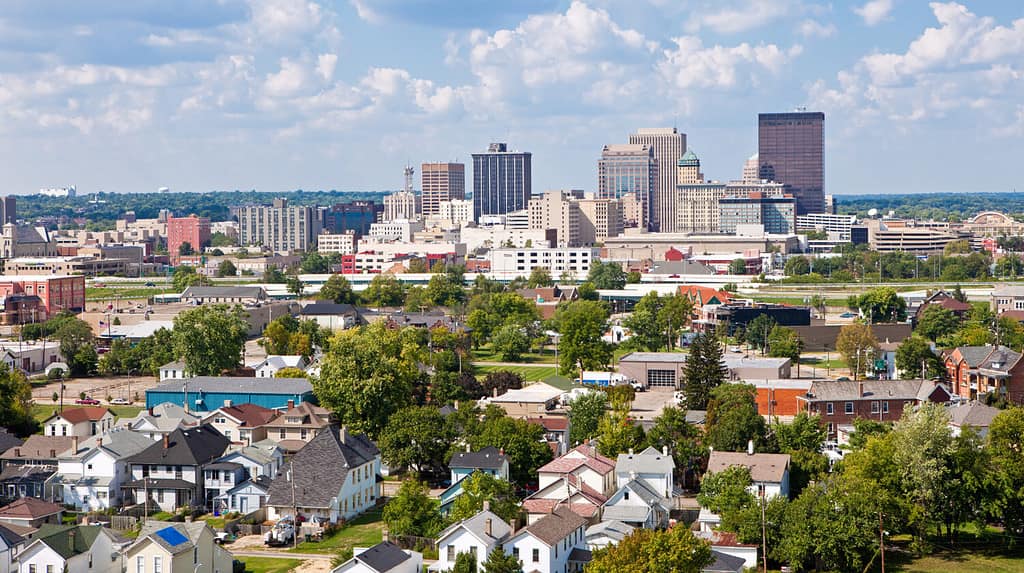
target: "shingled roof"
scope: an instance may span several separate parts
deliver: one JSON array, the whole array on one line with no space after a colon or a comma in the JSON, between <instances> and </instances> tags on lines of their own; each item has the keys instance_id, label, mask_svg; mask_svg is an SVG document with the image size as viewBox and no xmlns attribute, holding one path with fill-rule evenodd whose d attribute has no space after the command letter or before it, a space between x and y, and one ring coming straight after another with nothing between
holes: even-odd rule
<instances>
[{"instance_id":1,"label":"shingled roof","mask_svg":"<svg viewBox=\"0 0 1024 573\"><path fill-rule=\"evenodd\" d=\"M77 526L68 526L47 524L42 526L34 536L35 540L45 544L66 560L76 555L80 555L89 551L97 538L101 535L110 535L109 531L104 533L104 528L98 525L92 526L81 525Z\"/></svg>"},{"instance_id":2,"label":"shingled roof","mask_svg":"<svg viewBox=\"0 0 1024 573\"><path fill-rule=\"evenodd\" d=\"M379 453L377 446L364 434L353 434L334 426L321 431L304 447L295 454L290 464L291 477L294 481L295 506L310 508L329 508L334 497L338 495L351 469L373 460ZM286 473L281 473L271 485L268 505L283 506L292 506L292 486Z\"/></svg>"},{"instance_id":3,"label":"shingled roof","mask_svg":"<svg viewBox=\"0 0 1024 573\"><path fill-rule=\"evenodd\" d=\"M486 469L499 470L508 459L502 451L492 446L488 446L476 452L460 452L453 455L448 466L452 468L475 469Z\"/></svg>"},{"instance_id":4,"label":"shingled roof","mask_svg":"<svg viewBox=\"0 0 1024 573\"><path fill-rule=\"evenodd\" d=\"M587 520L568 509L560 506L533 524L523 529L524 533L528 533L549 546L553 546L577 529L586 525Z\"/></svg>"},{"instance_id":5,"label":"shingled roof","mask_svg":"<svg viewBox=\"0 0 1024 573\"><path fill-rule=\"evenodd\" d=\"M410 559L410 555L397 546L388 541L383 541L354 556L354 560L362 563L374 571L381 573L387 573L406 560Z\"/></svg>"},{"instance_id":6,"label":"shingled roof","mask_svg":"<svg viewBox=\"0 0 1024 573\"><path fill-rule=\"evenodd\" d=\"M72 436L54 436L32 435L20 446L11 447L0 456L4 460L19 460L50 461L55 464L58 456L72 447Z\"/></svg>"},{"instance_id":7,"label":"shingled roof","mask_svg":"<svg viewBox=\"0 0 1024 573\"><path fill-rule=\"evenodd\" d=\"M745 452L729 452L713 451L709 457L707 469L708 474L719 472L734 466L746 467L750 470L751 478L754 482L762 482L781 483L785 472L789 468L791 456L787 454L769 454L761 453L749 454Z\"/></svg>"},{"instance_id":8,"label":"shingled roof","mask_svg":"<svg viewBox=\"0 0 1024 573\"><path fill-rule=\"evenodd\" d=\"M4 518L15 519L31 520L59 513L63 510L61 506L32 497L23 497L6 506L0 508L0 517Z\"/></svg>"},{"instance_id":9,"label":"shingled roof","mask_svg":"<svg viewBox=\"0 0 1024 573\"><path fill-rule=\"evenodd\" d=\"M210 425L203 425L192 428L180 428L173 431L163 439L157 441L151 446L136 455L130 457L127 461L134 464L151 464L193 466L203 465L223 455L228 446L231 442Z\"/></svg>"},{"instance_id":10,"label":"shingled roof","mask_svg":"<svg viewBox=\"0 0 1024 573\"><path fill-rule=\"evenodd\" d=\"M46 420L48 421L55 417L59 417L72 424L76 424L89 421L98 421L108 414L113 415L108 408L98 406L86 406L78 408L65 408L63 412L57 413Z\"/></svg>"}]
</instances>

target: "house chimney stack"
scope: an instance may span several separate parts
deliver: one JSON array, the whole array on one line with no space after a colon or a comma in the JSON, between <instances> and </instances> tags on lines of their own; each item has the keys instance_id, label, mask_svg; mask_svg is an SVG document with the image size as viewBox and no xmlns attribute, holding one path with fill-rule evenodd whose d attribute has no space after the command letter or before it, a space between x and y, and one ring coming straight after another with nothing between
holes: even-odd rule
<instances>
[{"instance_id":1,"label":"house chimney stack","mask_svg":"<svg viewBox=\"0 0 1024 573\"><path fill-rule=\"evenodd\" d=\"M289 399L287 402L288 409L293 409L295 406L295 400L293 399Z\"/></svg>"},{"instance_id":2,"label":"house chimney stack","mask_svg":"<svg viewBox=\"0 0 1024 573\"><path fill-rule=\"evenodd\" d=\"M859 380L858 385L859 397L863 397L865 395L864 390L864 384L863 380Z\"/></svg>"},{"instance_id":3,"label":"house chimney stack","mask_svg":"<svg viewBox=\"0 0 1024 573\"><path fill-rule=\"evenodd\" d=\"M747 454L749 455L753 455L754 453L754 444L753 440L748 440L747 450Z\"/></svg>"},{"instance_id":4,"label":"house chimney stack","mask_svg":"<svg viewBox=\"0 0 1024 573\"><path fill-rule=\"evenodd\" d=\"M663 445L662 452L663 456L668 456L668 450L667 445Z\"/></svg>"},{"instance_id":5,"label":"house chimney stack","mask_svg":"<svg viewBox=\"0 0 1024 573\"><path fill-rule=\"evenodd\" d=\"M348 439L348 437L347 426L343 425L342 426L340 430L339 436L342 443L346 443Z\"/></svg>"},{"instance_id":6,"label":"house chimney stack","mask_svg":"<svg viewBox=\"0 0 1024 573\"><path fill-rule=\"evenodd\" d=\"M103 440L102 436L101 436L97 438L97 447L98 447L102 446Z\"/></svg>"},{"instance_id":7,"label":"house chimney stack","mask_svg":"<svg viewBox=\"0 0 1024 573\"><path fill-rule=\"evenodd\" d=\"M166 449L165 450L169 448L169 434L164 434L163 439L163 449Z\"/></svg>"},{"instance_id":8,"label":"house chimney stack","mask_svg":"<svg viewBox=\"0 0 1024 573\"><path fill-rule=\"evenodd\" d=\"M486 518L484 524L484 533L488 536L492 536L492 519L490 518Z\"/></svg>"},{"instance_id":9,"label":"house chimney stack","mask_svg":"<svg viewBox=\"0 0 1024 573\"><path fill-rule=\"evenodd\" d=\"M77 454L79 447L79 437L77 436L72 436L72 448L73 454Z\"/></svg>"}]
</instances>

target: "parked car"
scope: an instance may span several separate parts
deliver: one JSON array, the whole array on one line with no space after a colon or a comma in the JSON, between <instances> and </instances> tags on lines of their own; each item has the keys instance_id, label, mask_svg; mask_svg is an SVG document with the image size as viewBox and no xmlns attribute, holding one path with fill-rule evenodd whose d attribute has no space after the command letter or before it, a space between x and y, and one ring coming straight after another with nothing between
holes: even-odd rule
<instances>
[{"instance_id":1,"label":"parked car","mask_svg":"<svg viewBox=\"0 0 1024 573\"><path fill-rule=\"evenodd\" d=\"M131 403L125 398L115 398L110 401L111 406L112 405L128 405Z\"/></svg>"},{"instance_id":2,"label":"parked car","mask_svg":"<svg viewBox=\"0 0 1024 573\"><path fill-rule=\"evenodd\" d=\"M155 283L151 282L146 282L144 286L147 287L155 287Z\"/></svg>"},{"instance_id":3,"label":"parked car","mask_svg":"<svg viewBox=\"0 0 1024 573\"><path fill-rule=\"evenodd\" d=\"M87 398L83 398L75 400L75 404L88 405L100 405L100 401L97 399L89 397L85 397Z\"/></svg>"},{"instance_id":4,"label":"parked car","mask_svg":"<svg viewBox=\"0 0 1024 573\"><path fill-rule=\"evenodd\" d=\"M632 381L630 384L636 393L637 392L643 392L647 389L646 388L643 384L637 381Z\"/></svg>"}]
</instances>

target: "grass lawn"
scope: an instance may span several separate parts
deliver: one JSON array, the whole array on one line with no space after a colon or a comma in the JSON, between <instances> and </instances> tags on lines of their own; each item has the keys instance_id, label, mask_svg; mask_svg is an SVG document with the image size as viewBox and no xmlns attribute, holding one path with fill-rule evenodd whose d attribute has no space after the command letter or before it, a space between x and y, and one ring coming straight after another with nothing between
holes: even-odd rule
<instances>
[{"instance_id":1,"label":"grass lawn","mask_svg":"<svg viewBox=\"0 0 1024 573\"><path fill-rule=\"evenodd\" d=\"M303 561L299 559L266 557L238 557L238 560L245 564L245 570L250 573L285 573L298 567Z\"/></svg>"},{"instance_id":2,"label":"grass lawn","mask_svg":"<svg viewBox=\"0 0 1024 573\"><path fill-rule=\"evenodd\" d=\"M955 571L959 573L1024 573L1024 553L997 553L986 550L984 551L941 551L928 556L916 558L910 555L886 551L886 571L912 573L921 573L941 571ZM880 572L880 567L877 561L871 570Z\"/></svg>"},{"instance_id":3,"label":"grass lawn","mask_svg":"<svg viewBox=\"0 0 1024 573\"><path fill-rule=\"evenodd\" d=\"M844 360L837 358L830 358L828 361L822 358L806 357L801 357L800 362L801 364L813 366L817 368L821 368L844 369L848 367Z\"/></svg>"},{"instance_id":4,"label":"grass lawn","mask_svg":"<svg viewBox=\"0 0 1024 573\"><path fill-rule=\"evenodd\" d=\"M158 294L174 293L179 292L172 287L166 288L162 281L158 282L154 281L157 287L129 286L124 288L102 287L86 287L86 301L94 301L111 300L116 298L129 299L137 299L146 298Z\"/></svg>"},{"instance_id":5,"label":"grass lawn","mask_svg":"<svg viewBox=\"0 0 1024 573\"><path fill-rule=\"evenodd\" d=\"M509 371L517 373L526 381L540 381L556 373L556 366L536 366L524 365L522 366L476 366L476 372L481 377L485 375L489 372L504 371Z\"/></svg>"},{"instance_id":6,"label":"grass lawn","mask_svg":"<svg viewBox=\"0 0 1024 573\"><path fill-rule=\"evenodd\" d=\"M290 552L303 553L336 554L343 550L357 546L370 547L382 541L384 524L381 518L382 512L378 509L360 516L332 535L318 542L301 542L297 548L287 550Z\"/></svg>"},{"instance_id":7,"label":"grass lawn","mask_svg":"<svg viewBox=\"0 0 1024 573\"><path fill-rule=\"evenodd\" d=\"M530 352L523 355L515 362L543 364L554 364L555 360L554 349L540 353ZM493 362L505 362L500 354L493 351L489 346L472 351L472 360L476 361Z\"/></svg>"},{"instance_id":8,"label":"grass lawn","mask_svg":"<svg viewBox=\"0 0 1024 573\"><path fill-rule=\"evenodd\" d=\"M52 404L32 404L32 415L37 421L41 422L49 418L59 406ZM139 406L104 406L112 411L116 418L120 418L125 417L130 418L136 416L143 408ZM66 396L64 410L85 407L78 405L68 405L68 402L74 402L75 398L69 398Z\"/></svg>"}]
</instances>

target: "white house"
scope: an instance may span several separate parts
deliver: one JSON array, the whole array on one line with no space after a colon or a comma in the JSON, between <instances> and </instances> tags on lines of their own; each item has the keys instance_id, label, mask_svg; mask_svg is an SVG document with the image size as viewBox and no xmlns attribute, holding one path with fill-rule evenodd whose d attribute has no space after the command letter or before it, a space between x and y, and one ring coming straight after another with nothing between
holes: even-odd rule
<instances>
[{"instance_id":1,"label":"white house","mask_svg":"<svg viewBox=\"0 0 1024 573\"><path fill-rule=\"evenodd\" d=\"M575 513L590 522L594 522L600 519L602 507L608 498L581 481L577 476L569 474L549 483L523 500L522 507L527 514L527 524L534 524L560 507L568 507Z\"/></svg>"},{"instance_id":2,"label":"white house","mask_svg":"<svg viewBox=\"0 0 1024 573\"><path fill-rule=\"evenodd\" d=\"M161 383L169 380L182 379L186 378L185 371L185 363L182 361L175 361L164 365L159 368L159 378Z\"/></svg>"},{"instance_id":3,"label":"white house","mask_svg":"<svg viewBox=\"0 0 1024 573\"><path fill-rule=\"evenodd\" d=\"M358 322L358 313L351 304L338 304L328 301L317 301L306 305L299 314L300 318L314 320L322 327L334 330L343 330L354 327Z\"/></svg>"},{"instance_id":4,"label":"white house","mask_svg":"<svg viewBox=\"0 0 1024 573\"><path fill-rule=\"evenodd\" d=\"M649 447L638 454L634 454L632 450L617 457L615 469L616 481L616 487L621 488L627 483L634 480L640 480L652 491L664 498L668 499L672 498L674 490L674 475L675 465L672 457L664 447L662 451Z\"/></svg>"},{"instance_id":5,"label":"white house","mask_svg":"<svg viewBox=\"0 0 1024 573\"><path fill-rule=\"evenodd\" d=\"M617 520L633 526L649 529L661 529L667 527L669 523L670 503L657 492L652 490L645 481L637 479L626 482L606 501L602 510L602 518L606 520Z\"/></svg>"},{"instance_id":6,"label":"white house","mask_svg":"<svg viewBox=\"0 0 1024 573\"><path fill-rule=\"evenodd\" d=\"M212 529L202 521L182 523L171 523L159 521L146 521L137 538L124 552L124 573L231 573L233 559L231 553L215 542L215 535Z\"/></svg>"},{"instance_id":7,"label":"white house","mask_svg":"<svg viewBox=\"0 0 1024 573\"><path fill-rule=\"evenodd\" d=\"M267 430L263 426L278 415L277 411L250 403L233 404L229 403L205 415L202 419L202 423L211 425L235 444L248 445L267 438Z\"/></svg>"},{"instance_id":8,"label":"white house","mask_svg":"<svg viewBox=\"0 0 1024 573\"><path fill-rule=\"evenodd\" d=\"M142 411L134 418L118 421L118 427L123 426L133 431L146 435L151 439L155 441L161 440L165 436L178 429L192 427L199 424L200 418L193 414L185 411L182 406L166 402Z\"/></svg>"},{"instance_id":9,"label":"white house","mask_svg":"<svg viewBox=\"0 0 1024 573\"><path fill-rule=\"evenodd\" d=\"M970 427L983 439L987 437L990 424L995 417L999 414L1001 410L976 402L972 402L948 407L950 418L949 426L954 437L959 436L965 428Z\"/></svg>"},{"instance_id":10,"label":"white house","mask_svg":"<svg viewBox=\"0 0 1024 573\"><path fill-rule=\"evenodd\" d=\"M514 534L504 545L504 551L517 557L522 564L524 571L536 571L556 573L575 573L583 570L584 565L591 560L591 552L587 549L585 532L586 520L566 508L557 508L554 512Z\"/></svg>"},{"instance_id":11,"label":"white house","mask_svg":"<svg viewBox=\"0 0 1024 573\"><path fill-rule=\"evenodd\" d=\"M159 506L161 510L172 512L182 507L198 505L210 506L213 497L208 498L204 489L204 474L201 468L222 456L229 443L225 437L208 425L191 428L175 430L144 450L128 458L131 470L131 481L124 484L124 489L134 503L149 503L150 507Z\"/></svg>"},{"instance_id":12,"label":"white house","mask_svg":"<svg viewBox=\"0 0 1024 573\"><path fill-rule=\"evenodd\" d=\"M733 559L724 561L735 563L736 559L742 561L741 570L753 570L759 566L758 555L759 546L755 544L745 544L738 542L736 533L719 531L697 531L694 535L711 543L713 552L728 556ZM716 561L722 561L716 555ZM730 571L737 571L734 566Z\"/></svg>"},{"instance_id":13,"label":"white house","mask_svg":"<svg viewBox=\"0 0 1024 573\"><path fill-rule=\"evenodd\" d=\"M538 469L539 488L543 489L547 486L560 480L567 475L571 475L590 488L606 496L615 491L615 462L599 454L595 446L588 443L569 450L566 454L552 461Z\"/></svg>"},{"instance_id":14,"label":"white house","mask_svg":"<svg viewBox=\"0 0 1024 573\"><path fill-rule=\"evenodd\" d=\"M58 458L58 472L54 478L54 492L65 504L74 506L79 510L102 510L120 506L121 486L130 476L129 466L126 459L154 444L148 437L122 428L114 429L81 441L76 437L72 438L72 448Z\"/></svg>"},{"instance_id":15,"label":"white house","mask_svg":"<svg viewBox=\"0 0 1024 573\"><path fill-rule=\"evenodd\" d=\"M110 530L99 526L67 526L47 525L39 530L25 548L17 556L14 563L20 573L120 573L121 567L119 556L120 543L116 542Z\"/></svg>"},{"instance_id":16,"label":"white house","mask_svg":"<svg viewBox=\"0 0 1024 573\"><path fill-rule=\"evenodd\" d=\"M435 564L430 566L430 571L449 571L453 568L458 555L462 553L468 553L474 556L477 563L476 571L483 571L483 564L494 549L501 546L513 530L510 525L486 508L488 502L485 502L485 509L473 516L450 526L439 534L437 539L438 559Z\"/></svg>"},{"instance_id":17,"label":"white house","mask_svg":"<svg viewBox=\"0 0 1024 573\"><path fill-rule=\"evenodd\" d=\"M115 417L111 411L106 408L97 406L88 406L79 408L67 408L62 412L56 413L42 423L45 436L69 436L85 438L105 432L114 426Z\"/></svg>"},{"instance_id":18,"label":"white house","mask_svg":"<svg viewBox=\"0 0 1024 573\"><path fill-rule=\"evenodd\" d=\"M302 355L270 355L264 360L254 367L256 378L274 378L277 372L285 368L295 368L303 370L307 367L307 361Z\"/></svg>"},{"instance_id":19,"label":"white house","mask_svg":"<svg viewBox=\"0 0 1024 573\"><path fill-rule=\"evenodd\" d=\"M16 570L14 563L15 556L26 546L27 540L7 527L0 525L0 573L10 573Z\"/></svg>"},{"instance_id":20,"label":"white house","mask_svg":"<svg viewBox=\"0 0 1024 573\"><path fill-rule=\"evenodd\" d=\"M411 550L403 550L388 541L384 541L370 548L354 548L352 558L334 569L330 573L421 573L423 566L423 555Z\"/></svg>"},{"instance_id":21,"label":"white house","mask_svg":"<svg viewBox=\"0 0 1024 573\"><path fill-rule=\"evenodd\" d=\"M615 545L634 532L636 528L620 521L606 520L593 525L587 528L586 533L586 543L588 548L592 551L598 549L605 548L611 545Z\"/></svg>"},{"instance_id":22,"label":"white house","mask_svg":"<svg viewBox=\"0 0 1024 573\"><path fill-rule=\"evenodd\" d=\"M747 452L727 452L713 451L710 456L705 476L713 474L735 466L744 467L749 469L752 483L748 489L755 497L771 498L779 495L789 497L789 478L790 454L775 454L753 453L753 443L749 443ZM720 516L702 507L698 516L699 530L705 532L713 531L721 522Z\"/></svg>"},{"instance_id":23,"label":"white house","mask_svg":"<svg viewBox=\"0 0 1024 573\"><path fill-rule=\"evenodd\" d=\"M269 490L272 479L266 475L244 480L233 488L221 494L215 498L216 507L223 512L230 512L246 514L264 506L269 498Z\"/></svg>"},{"instance_id":24,"label":"white house","mask_svg":"<svg viewBox=\"0 0 1024 573\"><path fill-rule=\"evenodd\" d=\"M254 477L266 476L272 478L277 475L284 462L283 452L276 442L269 440L263 440L252 445L229 450L219 461L232 462L240 464L245 468L247 475Z\"/></svg>"},{"instance_id":25,"label":"white house","mask_svg":"<svg viewBox=\"0 0 1024 573\"><path fill-rule=\"evenodd\" d=\"M349 433L345 427L332 426L322 431L292 457L271 485L268 506L268 519L275 520L294 513L293 507L297 507L298 513L308 520L335 523L341 518L350 519L374 507L380 494L376 476L380 475L381 457L379 449L366 435Z\"/></svg>"}]
</instances>

